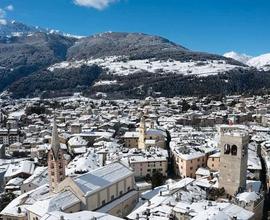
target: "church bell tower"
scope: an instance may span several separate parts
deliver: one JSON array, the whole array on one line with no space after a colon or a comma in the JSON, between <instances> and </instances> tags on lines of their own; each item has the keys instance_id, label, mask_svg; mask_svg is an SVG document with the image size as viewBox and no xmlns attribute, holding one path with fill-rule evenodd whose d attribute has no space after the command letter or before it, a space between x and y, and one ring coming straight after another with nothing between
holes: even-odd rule
<instances>
[{"instance_id":1,"label":"church bell tower","mask_svg":"<svg viewBox=\"0 0 270 220\"><path fill-rule=\"evenodd\" d=\"M48 153L48 170L50 186L50 190L51 192L55 191L56 188L58 184L59 183L65 179L65 165L64 154L60 147L60 143L58 134L57 127L55 119L54 118L53 125L51 141L51 147Z\"/></svg>"}]
</instances>

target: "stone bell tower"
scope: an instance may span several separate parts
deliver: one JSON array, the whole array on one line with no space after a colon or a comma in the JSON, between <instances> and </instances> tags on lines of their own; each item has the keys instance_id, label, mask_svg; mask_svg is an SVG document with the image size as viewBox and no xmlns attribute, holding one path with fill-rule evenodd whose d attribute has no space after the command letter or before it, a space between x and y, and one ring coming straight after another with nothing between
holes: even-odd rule
<instances>
[{"instance_id":1,"label":"stone bell tower","mask_svg":"<svg viewBox=\"0 0 270 220\"><path fill-rule=\"evenodd\" d=\"M145 149L145 135L146 129L145 118L146 117L142 116L140 121L139 132L138 148L141 149Z\"/></svg>"},{"instance_id":2,"label":"stone bell tower","mask_svg":"<svg viewBox=\"0 0 270 220\"><path fill-rule=\"evenodd\" d=\"M228 194L233 195L241 190L245 190L246 186L247 165L248 155L248 150L249 136L247 131L239 127L235 126L220 126L220 140L219 145L221 150L220 163L219 188L223 187Z\"/></svg>"},{"instance_id":3,"label":"stone bell tower","mask_svg":"<svg viewBox=\"0 0 270 220\"><path fill-rule=\"evenodd\" d=\"M50 186L50 191L53 192L58 184L59 183L65 179L65 165L64 154L60 147L60 143L58 134L57 127L55 119L54 118L53 126L51 142L51 147L48 153L48 170Z\"/></svg>"}]
</instances>

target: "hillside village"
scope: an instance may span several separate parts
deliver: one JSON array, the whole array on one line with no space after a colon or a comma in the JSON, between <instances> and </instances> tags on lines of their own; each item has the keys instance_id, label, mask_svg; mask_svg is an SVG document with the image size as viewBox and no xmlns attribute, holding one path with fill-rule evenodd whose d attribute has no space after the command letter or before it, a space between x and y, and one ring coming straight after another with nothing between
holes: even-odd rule
<instances>
[{"instance_id":1,"label":"hillside village","mask_svg":"<svg viewBox=\"0 0 270 220\"><path fill-rule=\"evenodd\" d=\"M223 96L158 98L148 97L143 100L134 99L118 100L92 99L76 94L72 97L48 99L22 99L18 100L0 99L0 220L49 220L88 219L171 220L196 220L233 219L237 220L260 219L267 219L269 207L270 167L270 107L269 96Z\"/></svg>"}]
</instances>

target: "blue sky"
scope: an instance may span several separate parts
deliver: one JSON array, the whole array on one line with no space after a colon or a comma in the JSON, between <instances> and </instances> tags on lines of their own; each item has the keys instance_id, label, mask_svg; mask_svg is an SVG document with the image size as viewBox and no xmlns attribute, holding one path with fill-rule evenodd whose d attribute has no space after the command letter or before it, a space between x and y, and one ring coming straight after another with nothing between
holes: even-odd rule
<instances>
[{"instance_id":1,"label":"blue sky","mask_svg":"<svg viewBox=\"0 0 270 220\"><path fill-rule=\"evenodd\" d=\"M6 12L1 18L12 19L28 24L57 29L69 33L80 35L88 35L108 31L142 32L150 34L160 35L193 50L223 54L225 52L233 50L239 52L254 55L270 52L270 0L0 0L0 8ZM5 8L11 4L13 8Z\"/></svg>"}]
</instances>

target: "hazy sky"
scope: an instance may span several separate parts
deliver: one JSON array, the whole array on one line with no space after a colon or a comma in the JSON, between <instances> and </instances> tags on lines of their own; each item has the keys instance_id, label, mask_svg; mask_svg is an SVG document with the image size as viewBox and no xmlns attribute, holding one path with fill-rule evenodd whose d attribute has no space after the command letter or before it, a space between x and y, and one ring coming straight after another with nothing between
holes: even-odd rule
<instances>
[{"instance_id":1,"label":"hazy sky","mask_svg":"<svg viewBox=\"0 0 270 220\"><path fill-rule=\"evenodd\" d=\"M151 34L160 35L186 47L195 50L222 54L225 52L233 50L239 52L254 55L270 52L270 0L0 0L0 21L4 19L16 20L31 25L51 28L78 35L89 35L97 33L109 31L140 32Z\"/></svg>"}]
</instances>

